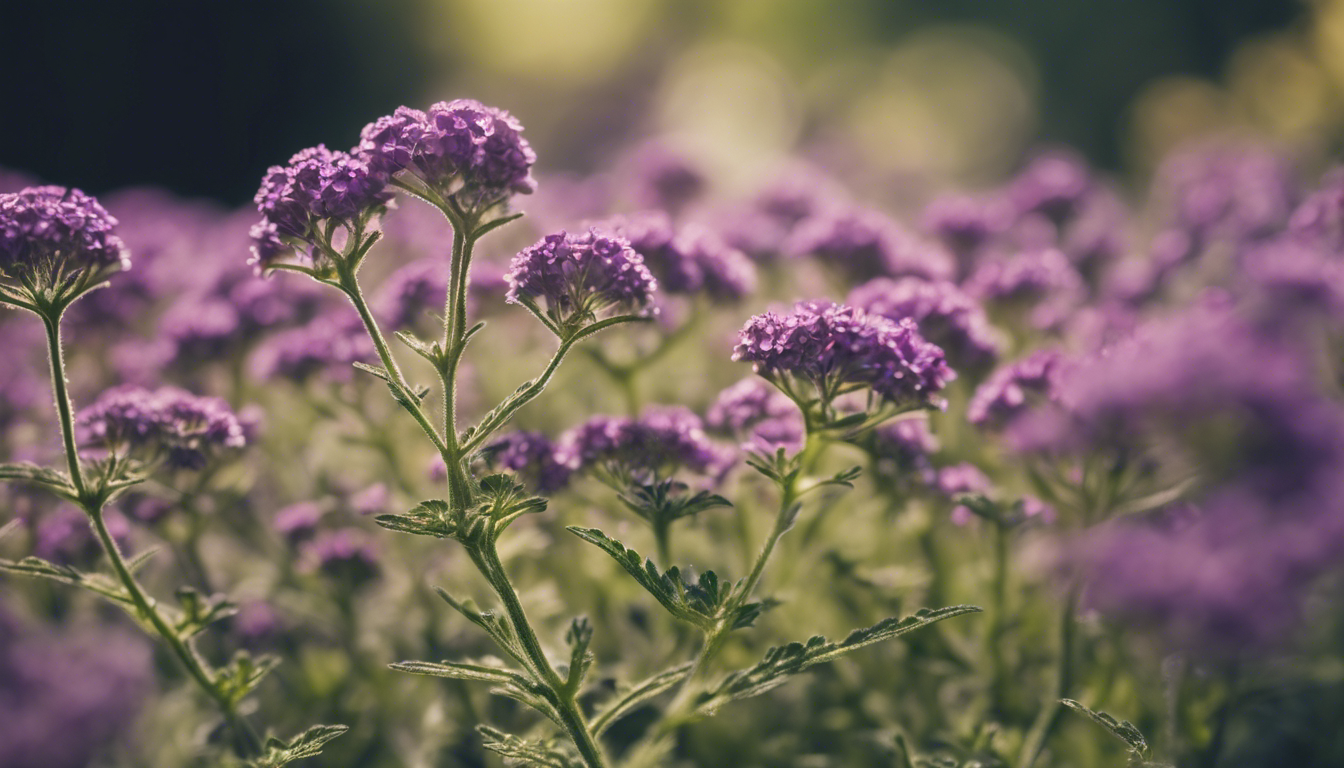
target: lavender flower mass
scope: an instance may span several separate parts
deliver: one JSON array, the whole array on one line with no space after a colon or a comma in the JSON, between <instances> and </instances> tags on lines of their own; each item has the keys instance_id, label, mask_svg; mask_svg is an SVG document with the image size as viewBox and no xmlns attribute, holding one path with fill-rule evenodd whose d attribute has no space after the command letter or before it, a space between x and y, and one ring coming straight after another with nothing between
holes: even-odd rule
<instances>
[{"instance_id":1,"label":"lavender flower mass","mask_svg":"<svg viewBox=\"0 0 1344 768\"><path fill-rule=\"evenodd\" d=\"M806 768L1333 768L1344 764L1344 234L1344 1L1218 6L1216 23L1163 0L1088 4L1085 15L1049 4L721 3L694 15L670 2L513 3L278 4L262 15L212 6L207 35L180 14L90 7L58 19L42 3L14 13L0 159L0 310L0 425L0 768L295 767ZM171 128L146 131L144 115L171 115Z\"/></svg>"}]
</instances>

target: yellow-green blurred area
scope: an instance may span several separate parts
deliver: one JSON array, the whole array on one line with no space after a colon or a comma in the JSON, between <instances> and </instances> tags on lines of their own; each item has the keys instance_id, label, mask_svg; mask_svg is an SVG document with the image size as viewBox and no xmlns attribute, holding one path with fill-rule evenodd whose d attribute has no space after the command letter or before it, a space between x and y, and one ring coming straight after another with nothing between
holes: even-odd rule
<instances>
[{"instance_id":1,"label":"yellow-green blurred area","mask_svg":"<svg viewBox=\"0 0 1344 768\"><path fill-rule=\"evenodd\" d=\"M539 152L541 171L589 170L630 139L655 136L717 166L723 179L742 179L801 147L840 167L881 178L970 183L1002 175L1033 145L1072 144L1103 168L1143 171L1175 143L1207 133L1245 132L1285 142L1312 155L1333 148L1344 100L1344 0L939 0L386 0L299 0L162 7L161 3L74 4L58 1L5 11L7 28L28 30L0 53L8 73L0 93L9 115L0 129L0 164L97 191L145 183L241 202L263 168L311 144L350 145L364 123L404 102L424 106L439 98L472 97L518 114Z\"/></svg>"}]
</instances>

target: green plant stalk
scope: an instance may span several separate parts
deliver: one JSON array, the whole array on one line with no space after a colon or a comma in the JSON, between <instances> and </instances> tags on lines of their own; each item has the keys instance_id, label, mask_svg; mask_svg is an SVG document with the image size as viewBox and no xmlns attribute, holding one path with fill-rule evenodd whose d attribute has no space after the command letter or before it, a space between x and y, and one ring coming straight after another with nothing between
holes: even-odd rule
<instances>
[{"instance_id":1,"label":"green plant stalk","mask_svg":"<svg viewBox=\"0 0 1344 768\"><path fill-rule=\"evenodd\" d=\"M996 521L992 523L993 529L994 568L991 585L993 610L986 634L986 652L990 663L991 673L990 701L992 716L1000 720L1004 717L1006 691L1008 684L1008 676L1002 648L1007 616L1007 594L1006 583L1009 573L1009 531L1005 525Z\"/></svg>"},{"instance_id":2,"label":"green plant stalk","mask_svg":"<svg viewBox=\"0 0 1344 768\"><path fill-rule=\"evenodd\" d=\"M1057 664L1055 684L1050 697L1044 704L1026 737L1017 768L1032 768L1062 718L1064 710L1061 700L1069 697L1073 683L1073 661L1076 631L1075 616L1078 598L1078 589L1075 584L1069 591L1062 607L1059 626L1059 653Z\"/></svg>"},{"instance_id":3,"label":"green plant stalk","mask_svg":"<svg viewBox=\"0 0 1344 768\"><path fill-rule=\"evenodd\" d=\"M589 726L577 701L576 694L551 666L499 557L493 538L489 538L480 546L469 546L468 550L473 562L489 582L504 606L535 676L551 689L554 703L566 730L589 768L605 768L607 761Z\"/></svg>"},{"instance_id":4,"label":"green plant stalk","mask_svg":"<svg viewBox=\"0 0 1344 768\"><path fill-rule=\"evenodd\" d=\"M130 570L117 544L107 528L102 505L94 502L88 493L79 458L73 425L72 407L68 393L59 325L60 312L53 317L43 316L49 347L52 379L63 443L72 484L80 499L80 506L87 515L119 581L140 615L166 643L191 676L216 703L235 738L235 750L241 758L261 753L261 742L254 730L216 683L212 673L187 640L182 639L158 610L154 601L149 598Z\"/></svg>"},{"instance_id":5,"label":"green plant stalk","mask_svg":"<svg viewBox=\"0 0 1344 768\"><path fill-rule=\"evenodd\" d=\"M493 419L480 425L469 443L459 446L455 425L456 377L466 333L466 303L469 261L474 240L461 216L444 206L439 206L455 227L454 258L445 310L444 363L439 373L444 387L444 436L440 438L417 405L403 402L432 440L447 465L451 505L458 510L465 510L471 498L464 458L522 407L540 394L571 347L582 339L612 325L638 318L621 316L596 323L564 339L542 375ZM585 719L575 694L552 668L498 555L493 537L480 544L467 547L470 557L500 599L520 641L532 673L549 688L562 724L589 768L606 768L608 762ZM352 271L342 268L341 285L357 309L387 371L406 394L410 393L372 316Z\"/></svg>"}]
</instances>

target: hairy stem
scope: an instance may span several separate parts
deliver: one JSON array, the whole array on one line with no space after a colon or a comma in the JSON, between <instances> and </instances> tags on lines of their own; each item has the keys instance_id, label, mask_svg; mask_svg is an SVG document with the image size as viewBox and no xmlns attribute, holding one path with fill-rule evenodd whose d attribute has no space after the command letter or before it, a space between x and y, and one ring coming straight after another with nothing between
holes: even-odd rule
<instances>
[{"instance_id":1,"label":"hairy stem","mask_svg":"<svg viewBox=\"0 0 1344 768\"><path fill-rule=\"evenodd\" d=\"M588 768L605 768L607 761L582 712L575 695L551 665L525 612L517 593L508 577L493 541L489 541L480 546L468 547L473 561L489 582L504 606L534 675L551 689L560 718Z\"/></svg>"},{"instance_id":2,"label":"hairy stem","mask_svg":"<svg viewBox=\"0 0 1344 768\"><path fill-rule=\"evenodd\" d=\"M1075 585L1070 590L1062 607L1059 623L1059 655L1057 661L1055 686L1027 735L1017 768L1032 768L1061 719L1064 709L1059 700L1069 697L1073 679L1073 662L1076 628L1075 616L1079 591Z\"/></svg>"},{"instance_id":3,"label":"hairy stem","mask_svg":"<svg viewBox=\"0 0 1344 768\"><path fill-rule=\"evenodd\" d=\"M182 639L149 598L131 572L119 548L107 527L103 507L89 498L79 460L60 337L59 316L49 317L44 315L43 320L46 327L53 384L63 443L72 483L80 498L80 505L86 513L118 580L126 591L138 613L165 642L195 680L218 705L235 738L235 749L241 758L260 753L261 743L251 726L217 685L206 664L186 640Z\"/></svg>"}]
</instances>

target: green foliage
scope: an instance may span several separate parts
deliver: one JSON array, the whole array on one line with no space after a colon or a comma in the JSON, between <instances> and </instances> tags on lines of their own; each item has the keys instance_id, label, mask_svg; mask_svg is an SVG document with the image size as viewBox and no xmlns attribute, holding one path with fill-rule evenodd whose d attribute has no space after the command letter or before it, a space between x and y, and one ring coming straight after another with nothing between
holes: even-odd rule
<instances>
[{"instance_id":1,"label":"green foliage","mask_svg":"<svg viewBox=\"0 0 1344 768\"><path fill-rule=\"evenodd\" d=\"M703 715L710 715L726 703L762 694L784 683L789 677L868 645L895 638L952 617L982 611L977 606L959 605L936 610L925 609L905 618L890 618L870 627L853 631L841 642L832 642L821 636L814 636L804 643L797 642L771 648L760 662L750 668L732 673L697 698L696 710Z\"/></svg>"},{"instance_id":2,"label":"green foliage","mask_svg":"<svg viewBox=\"0 0 1344 768\"><path fill-rule=\"evenodd\" d=\"M684 580L679 569L675 565L662 573L650 558L641 560L639 553L612 539L599 530L571 526L567 529L586 541L595 545L611 556L673 616L708 631L723 623L734 629L750 626L761 612L773 604L766 602L745 602L738 604L739 592L744 585L741 581L730 586L722 583L716 573L709 571L702 572L694 583Z\"/></svg>"},{"instance_id":3,"label":"green foliage","mask_svg":"<svg viewBox=\"0 0 1344 768\"><path fill-rule=\"evenodd\" d=\"M0 464L0 481L32 484L40 486L71 502L78 503L78 495L68 476L62 472L26 462Z\"/></svg>"},{"instance_id":4,"label":"green foliage","mask_svg":"<svg viewBox=\"0 0 1344 768\"><path fill-rule=\"evenodd\" d=\"M630 510L652 523L665 525L682 518L692 516L708 509L729 507L733 504L722 496L704 490L688 496L684 494L687 489L686 484L673 480L668 480L654 485L634 484L627 494L622 494L618 497Z\"/></svg>"},{"instance_id":5,"label":"green foliage","mask_svg":"<svg viewBox=\"0 0 1344 768\"><path fill-rule=\"evenodd\" d=\"M687 678L694 666L692 661L679 666L666 670L626 688L594 716L590 724L595 735L601 735L618 720L641 704L675 687Z\"/></svg>"},{"instance_id":6,"label":"green foliage","mask_svg":"<svg viewBox=\"0 0 1344 768\"><path fill-rule=\"evenodd\" d=\"M1153 765L1147 762L1150 756L1150 748L1144 736L1133 724L1126 720L1119 721L1109 714L1093 710L1072 699L1060 699L1063 705L1086 716L1104 728L1127 745L1130 765Z\"/></svg>"},{"instance_id":7,"label":"green foliage","mask_svg":"<svg viewBox=\"0 0 1344 768\"><path fill-rule=\"evenodd\" d=\"M540 766L544 768L582 768L583 764L578 758L562 748L552 740L541 741L527 740L508 734L488 726L481 725L477 729L483 740L483 747L502 756L506 765L513 766Z\"/></svg>"},{"instance_id":8,"label":"green foliage","mask_svg":"<svg viewBox=\"0 0 1344 768\"><path fill-rule=\"evenodd\" d=\"M226 666L216 671L214 684L220 696L234 708L255 689L265 677L280 662L276 656L266 655L255 658L245 651L238 651Z\"/></svg>"},{"instance_id":9,"label":"green foliage","mask_svg":"<svg viewBox=\"0 0 1344 768\"><path fill-rule=\"evenodd\" d=\"M478 502L469 509L459 511L452 509L448 502L436 499L425 500L405 514L388 514L377 516L375 522L386 529L409 534L453 539L470 546L481 544L496 537L521 515L545 511L547 504L546 499L528 495L523 485L509 474L492 474L481 479L478 484Z\"/></svg>"},{"instance_id":10,"label":"green foliage","mask_svg":"<svg viewBox=\"0 0 1344 768\"><path fill-rule=\"evenodd\" d=\"M248 763L253 768L280 768L298 760L318 756L326 744L349 730L346 725L316 725L287 741L274 737L269 738L264 747L264 755Z\"/></svg>"},{"instance_id":11,"label":"green foliage","mask_svg":"<svg viewBox=\"0 0 1344 768\"><path fill-rule=\"evenodd\" d=\"M173 628L179 637L185 640L198 634L210 624L233 615L237 612L237 606L219 596L205 597L192 587L185 586L178 589L176 595L182 608L181 613L173 619Z\"/></svg>"}]
</instances>

